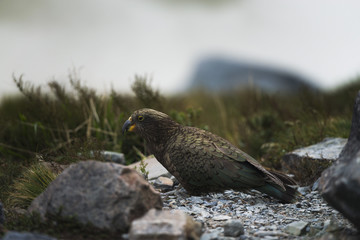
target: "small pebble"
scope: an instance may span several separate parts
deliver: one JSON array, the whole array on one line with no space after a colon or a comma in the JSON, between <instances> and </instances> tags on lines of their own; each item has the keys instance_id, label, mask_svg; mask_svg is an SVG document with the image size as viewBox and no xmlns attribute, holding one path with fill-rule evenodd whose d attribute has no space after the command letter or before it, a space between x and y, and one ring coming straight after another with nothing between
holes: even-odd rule
<instances>
[{"instance_id":1,"label":"small pebble","mask_svg":"<svg viewBox=\"0 0 360 240\"><path fill-rule=\"evenodd\" d=\"M224 228L224 235L227 236L233 237L237 237L244 234L244 227L241 221L242 220L229 220L225 223Z\"/></svg>"},{"instance_id":2,"label":"small pebble","mask_svg":"<svg viewBox=\"0 0 360 240\"><path fill-rule=\"evenodd\" d=\"M287 234L285 234L279 231L256 231L254 235L259 237L272 236L287 236Z\"/></svg>"},{"instance_id":3,"label":"small pebble","mask_svg":"<svg viewBox=\"0 0 360 240\"><path fill-rule=\"evenodd\" d=\"M214 216L213 220L218 221L223 221L231 219L231 217L226 215L216 215L218 216Z\"/></svg>"},{"instance_id":4,"label":"small pebble","mask_svg":"<svg viewBox=\"0 0 360 240\"><path fill-rule=\"evenodd\" d=\"M169 191L173 189L174 184L172 180L170 178L166 177L158 177L155 181L154 183L154 187L163 191Z\"/></svg>"},{"instance_id":5,"label":"small pebble","mask_svg":"<svg viewBox=\"0 0 360 240\"><path fill-rule=\"evenodd\" d=\"M165 208L182 210L199 222L203 222L203 231L202 240L220 239L225 240L246 239L250 240L255 239L298 239L297 233L293 234L287 233L289 226L300 220L304 221L306 226L299 230L301 234L306 234L307 237L318 232L324 234L330 223L330 218L334 225L334 229L343 228L354 229L350 223L337 211L330 207L323 199L317 191L306 190L306 195L300 196L298 202L291 204L281 204L276 200L256 191L250 191L252 195L228 190L223 193L214 193L198 196L190 196L179 184L174 190L165 193L161 193L163 202ZM243 225L243 234L236 237L229 232L227 224L232 221L237 221Z\"/></svg>"}]
</instances>

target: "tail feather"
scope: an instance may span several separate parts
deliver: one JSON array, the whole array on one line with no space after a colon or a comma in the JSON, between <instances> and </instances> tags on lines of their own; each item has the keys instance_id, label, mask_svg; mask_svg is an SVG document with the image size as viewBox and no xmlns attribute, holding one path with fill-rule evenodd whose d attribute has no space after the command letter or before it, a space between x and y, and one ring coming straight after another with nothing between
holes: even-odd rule
<instances>
[{"instance_id":1,"label":"tail feather","mask_svg":"<svg viewBox=\"0 0 360 240\"><path fill-rule=\"evenodd\" d=\"M268 170L271 174L275 176L285 184L283 185L289 185L296 186L298 185L294 179L290 177L285 174L275 170Z\"/></svg>"},{"instance_id":2,"label":"tail feather","mask_svg":"<svg viewBox=\"0 0 360 240\"><path fill-rule=\"evenodd\" d=\"M277 177L280 181L282 181L285 188L285 191L280 187L270 182L260 187L254 188L257 190L264 193L268 194L268 195L278 199L282 202L286 203L290 203L294 202L299 194L297 190L297 184L293 179L282 173L276 171L270 170L269 172L273 175Z\"/></svg>"}]
</instances>

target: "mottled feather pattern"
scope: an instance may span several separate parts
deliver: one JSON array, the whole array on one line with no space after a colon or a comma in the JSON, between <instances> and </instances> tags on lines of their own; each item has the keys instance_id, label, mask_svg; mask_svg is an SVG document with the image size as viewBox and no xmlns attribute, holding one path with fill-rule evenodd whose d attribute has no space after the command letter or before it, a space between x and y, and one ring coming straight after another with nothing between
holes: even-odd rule
<instances>
[{"instance_id":1,"label":"mottled feather pattern","mask_svg":"<svg viewBox=\"0 0 360 240\"><path fill-rule=\"evenodd\" d=\"M192 127L183 126L173 121L169 116L151 109L142 109L134 112L131 117L136 125L135 132L146 139L148 148L165 168L176 177L185 189L191 194L196 195L211 192L221 192L227 189L232 189L241 191L245 191L249 189L256 189L279 199L285 202L289 202L293 200L296 194L296 189L289 187L295 183L292 179L281 173L268 171L264 168L253 158L236 147L226 140L207 131ZM136 120L139 115L143 116L144 120L140 122Z\"/></svg>"}]
</instances>

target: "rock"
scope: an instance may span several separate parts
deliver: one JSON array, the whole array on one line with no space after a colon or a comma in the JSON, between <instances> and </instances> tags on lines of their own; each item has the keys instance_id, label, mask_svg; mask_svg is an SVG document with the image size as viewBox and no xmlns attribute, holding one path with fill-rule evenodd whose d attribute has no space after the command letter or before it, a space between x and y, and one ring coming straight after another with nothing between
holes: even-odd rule
<instances>
[{"instance_id":1,"label":"rock","mask_svg":"<svg viewBox=\"0 0 360 240\"><path fill-rule=\"evenodd\" d=\"M154 187L157 189L159 189L165 192L165 191L169 191L173 189L174 183L170 178L164 177L159 177L159 179L158 177L154 183Z\"/></svg>"},{"instance_id":2,"label":"rock","mask_svg":"<svg viewBox=\"0 0 360 240\"><path fill-rule=\"evenodd\" d=\"M313 191L317 191L319 186L320 178L318 178L313 184L311 190Z\"/></svg>"},{"instance_id":3,"label":"rock","mask_svg":"<svg viewBox=\"0 0 360 240\"><path fill-rule=\"evenodd\" d=\"M293 235L298 236L303 235L306 231L306 227L310 224L307 222L301 221L297 221L289 224L285 227L285 232L286 232Z\"/></svg>"},{"instance_id":4,"label":"rock","mask_svg":"<svg viewBox=\"0 0 360 240\"><path fill-rule=\"evenodd\" d=\"M301 195L306 195L309 191L310 193L310 187L308 186L304 187L300 187L297 189L298 191Z\"/></svg>"},{"instance_id":5,"label":"rock","mask_svg":"<svg viewBox=\"0 0 360 240\"><path fill-rule=\"evenodd\" d=\"M51 215L60 213L63 217L76 216L78 221L85 224L91 222L95 227L108 229L122 232L127 231L130 226L131 221L144 215L149 209L153 208L162 209L162 201L159 193L133 169L114 163L108 163L89 160L73 164L62 172L48 187L45 191L32 202L28 210L39 212L41 216L44 220L47 213Z\"/></svg>"},{"instance_id":6,"label":"rock","mask_svg":"<svg viewBox=\"0 0 360 240\"><path fill-rule=\"evenodd\" d=\"M110 162L121 164L125 164L127 162L123 153L121 153L110 151L92 151L92 149L89 153L89 156L91 159L100 160L96 157L100 157L104 159L105 161ZM78 155L85 157L82 153L78 153Z\"/></svg>"},{"instance_id":7,"label":"rock","mask_svg":"<svg viewBox=\"0 0 360 240\"><path fill-rule=\"evenodd\" d=\"M116 163L121 164L125 164L126 162L125 157L123 153L114 152L110 151L101 151L100 153L104 158L107 161Z\"/></svg>"},{"instance_id":8,"label":"rock","mask_svg":"<svg viewBox=\"0 0 360 240\"><path fill-rule=\"evenodd\" d=\"M333 218L337 225L344 230L351 232L355 231L351 223L346 219L337 211L330 207L320 195L318 191L311 191L308 186L305 190L305 195L299 197L299 201L292 204L282 204L258 192L248 194L231 190L227 190L222 193L214 193L198 196L190 196L182 191L186 191L180 186L174 188L174 190L161 194L164 204L164 209L170 210L174 209L181 210L188 214L197 221L203 223L204 227L204 233L201 237L202 240L221 239L235 240L246 239L296 239L296 236L291 236L284 232L285 227L292 222L301 220L309 222L309 226L306 229L306 237L313 236L318 232L323 230L324 222L329 219ZM224 236L224 226L229 219L241 221L244 227L244 234L238 237L234 237ZM311 232L311 229L316 230Z\"/></svg>"},{"instance_id":9,"label":"rock","mask_svg":"<svg viewBox=\"0 0 360 240\"><path fill-rule=\"evenodd\" d=\"M216 231L216 230L209 233L206 233L202 234L200 240L209 240L218 239L220 234L221 234L221 231Z\"/></svg>"},{"instance_id":10,"label":"rock","mask_svg":"<svg viewBox=\"0 0 360 240\"><path fill-rule=\"evenodd\" d=\"M156 179L162 176L171 177L171 175L167 170L166 168L161 165L162 164L158 162L155 157L150 157L143 160L143 161L146 165L147 163L146 170L149 171L148 178L149 180ZM137 162L127 166L131 168L136 168L137 171L140 172L140 162Z\"/></svg>"},{"instance_id":11,"label":"rock","mask_svg":"<svg viewBox=\"0 0 360 240\"><path fill-rule=\"evenodd\" d=\"M331 218L331 219L326 220L324 223L323 229L328 232L332 232L340 230L341 228L337 223L335 219Z\"/></svg>"},{"instance_id":12,"label":"rock","mask_svg":"<svg viewBox=\"0 0 360 240\"><path fill-rule=\"evenodd\" d=\"M298 149L284 155L281 163L283 171L288 172L294 174L296 179L298 180L301 185L308 185L313 184L314 181L319 178L323 170L324 170L328 167L339 157L340 153L348 140L341 138L325 138L322 142L306 147Z\"/></svg>"},{"instance_id":13,"label":"rock","mask_svg":"<svg viewBox=\"0 0 360 240\"><path fill-rule=\"evenodd\" d=\"M336 232L327 232L323 234L322 234L320 238L316 238L316 239L321 240L358 240L360 239L360 235L355 233L349 233L345 231L340 231Z\"/></svg>"},{"instance_id":14,"label":"rock","mask_svg":"<svg viewBox=\"0 0 360 240\"><path fill-rule=\"evenodd\" d=\"M262 238L266 237L267 238L269 236L274 236L278 237L280 236L285 237L289 235L283 233L279 231L260 231L262 230L255 232L255 234L254 235L258 237L264 237Z\"/></svg>"},{"instance_id":15,"label":"rock","mask_svg":"<svg viewBox=\"0 0 360 240\"><path fill-rule=\"evenodd\" d=\"M327 233L323 235L318 239L321 240L336 240L340 239L336 236L336 234L331 233Z\"/></svg>"},{"instance_id":16,"label":"rock","mask_svg":"<svg viewBox=\"0 0 360 240\"><path fill-rule=\"evenodd\" d=\"M213 220L216 221L223 221L231 219L231 217L226 215L217 215L213 217Z\"/></svg>"},{"instance_id":17,"label":"rock","mask_svg":"<svg viewBox=\"0 0 360 240\"><path fill-rule=\"evenodd\" d=\"M325 138L322 142L306 147L295 150L292 152L285 155L289 155L286 157L293 157L290 155L295 154L295 158L302 158L307 157L312 159L325 160L332 162L336 160L347 142L347 140L343 138Z\"/></svg>"},{"instance_id":18,"label":"rock","mask_svg":"<svg viewBox=\"0 0 360 240\"><path fill-rule=\"evenodd\" d=\"M359 90L355 103L352 120L352 124L348 141L341 153L338 160L330 167L323 172L320 179L319 186L320 191L325 200L333 207L343 214L346 217L360 230L360 206L359 202L360 196L360 92Z\"/></svg>"},{"instance_id":19,"label":"rock","mask_svg":"<svg viewBox=\"0 0 360 240\"><path fill-rule=\"evenodd\" d=\"M316 91L317 89L314 85L310 84L309 80L297 74L283 69L279 69L265 65L256 64L244 61L236 61L229 59L217 57L208 57L198 63L189 85L187 89L195 89L200 88L212 91L229 91L241 88L255 88L270 93L285 93L289 94L304 89L304 88Z\"/></svg>"},{"instance_id":20,"label":"rock","mask_svg":"<svg viewBox=\"0 0 360 240\"><path fill-rule=\"evenodd\" d=\"M0 204L0 225L4 224L5 222L5 216L3 207L1 201Z\"/></svg>"},{"instance_id":21,"label":"rock","mask_svg":"<svg viewBox=\"0 0 360 240\"><path fill-rule=\"evenodd\" d=\"M131 240L154 239L165 239L169 240L182 239L199 239L201 234L201 224L195 221L189 216L183 212L179 210L169 211L164 210L162 211L151 209L146 215L132 222L130 231L129 235Z\"/></svg>"},{"instance_id":22,"label":"rock","mask_svg":"<svg viewBox=\"0 0 360 240\"><path fill-rule=\"evenodd\" d=\"M24 232L19 233L21 232L8 231L4 236L2 239L3 240L55 240L57 239L46 235L36 233Z\"/></svg>"},{"instance_id":23,"label":"rock","mask_svg":"<svg viewBox=\"0 0 360 240\"><path fill-rule=\"evenodd\" d=\"M244 227L241 220L230 220L226 222L224 226L224 235L227 236L233 237L237 237L244 234Z\"/></svg>"}]
</instances>

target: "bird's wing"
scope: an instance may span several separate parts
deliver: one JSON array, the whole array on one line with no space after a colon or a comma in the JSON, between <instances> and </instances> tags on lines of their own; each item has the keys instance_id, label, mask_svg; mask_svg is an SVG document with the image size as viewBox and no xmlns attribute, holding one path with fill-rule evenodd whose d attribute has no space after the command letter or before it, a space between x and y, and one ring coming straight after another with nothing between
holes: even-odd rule
<instances>
[{"instance_id":1,"label":"bird's wing","mask_svg":"<svg viewBox=\"0 0 360 240\"><path fill-rule=\"evenodd\" d=\"M233 145L229 142L213 134L211 134L213 139L217 139L213 143L215 147L229 158L237 162L248 163L252 166L254 167L265 175L268 182L272 182L274 183L284 190L285 190L285 188L281 180L280 180L275 176L268 171L257 161L249 155L244 152Z\"/></svg>"},{"instance_id":2,"label":"bird's wing","mask_svg":"<svg viewBox=\"0 0 360 240\"><path fill-rule=\"evenodd\" d=\"M220 187L226 187L233 186L238 189L244 189L264 185L267 179L269 173L255 160L225 140L211 133L195 128L186 128L173 144L173 149L169 153L169 157L176 167L178 172L180 172L187 181L194 185L202 186L207 183L216 184ZM282 184L275 176L274 178L278 181ZM186 160L186 163L179 162Z\"/></svg>"}]
</instances>

